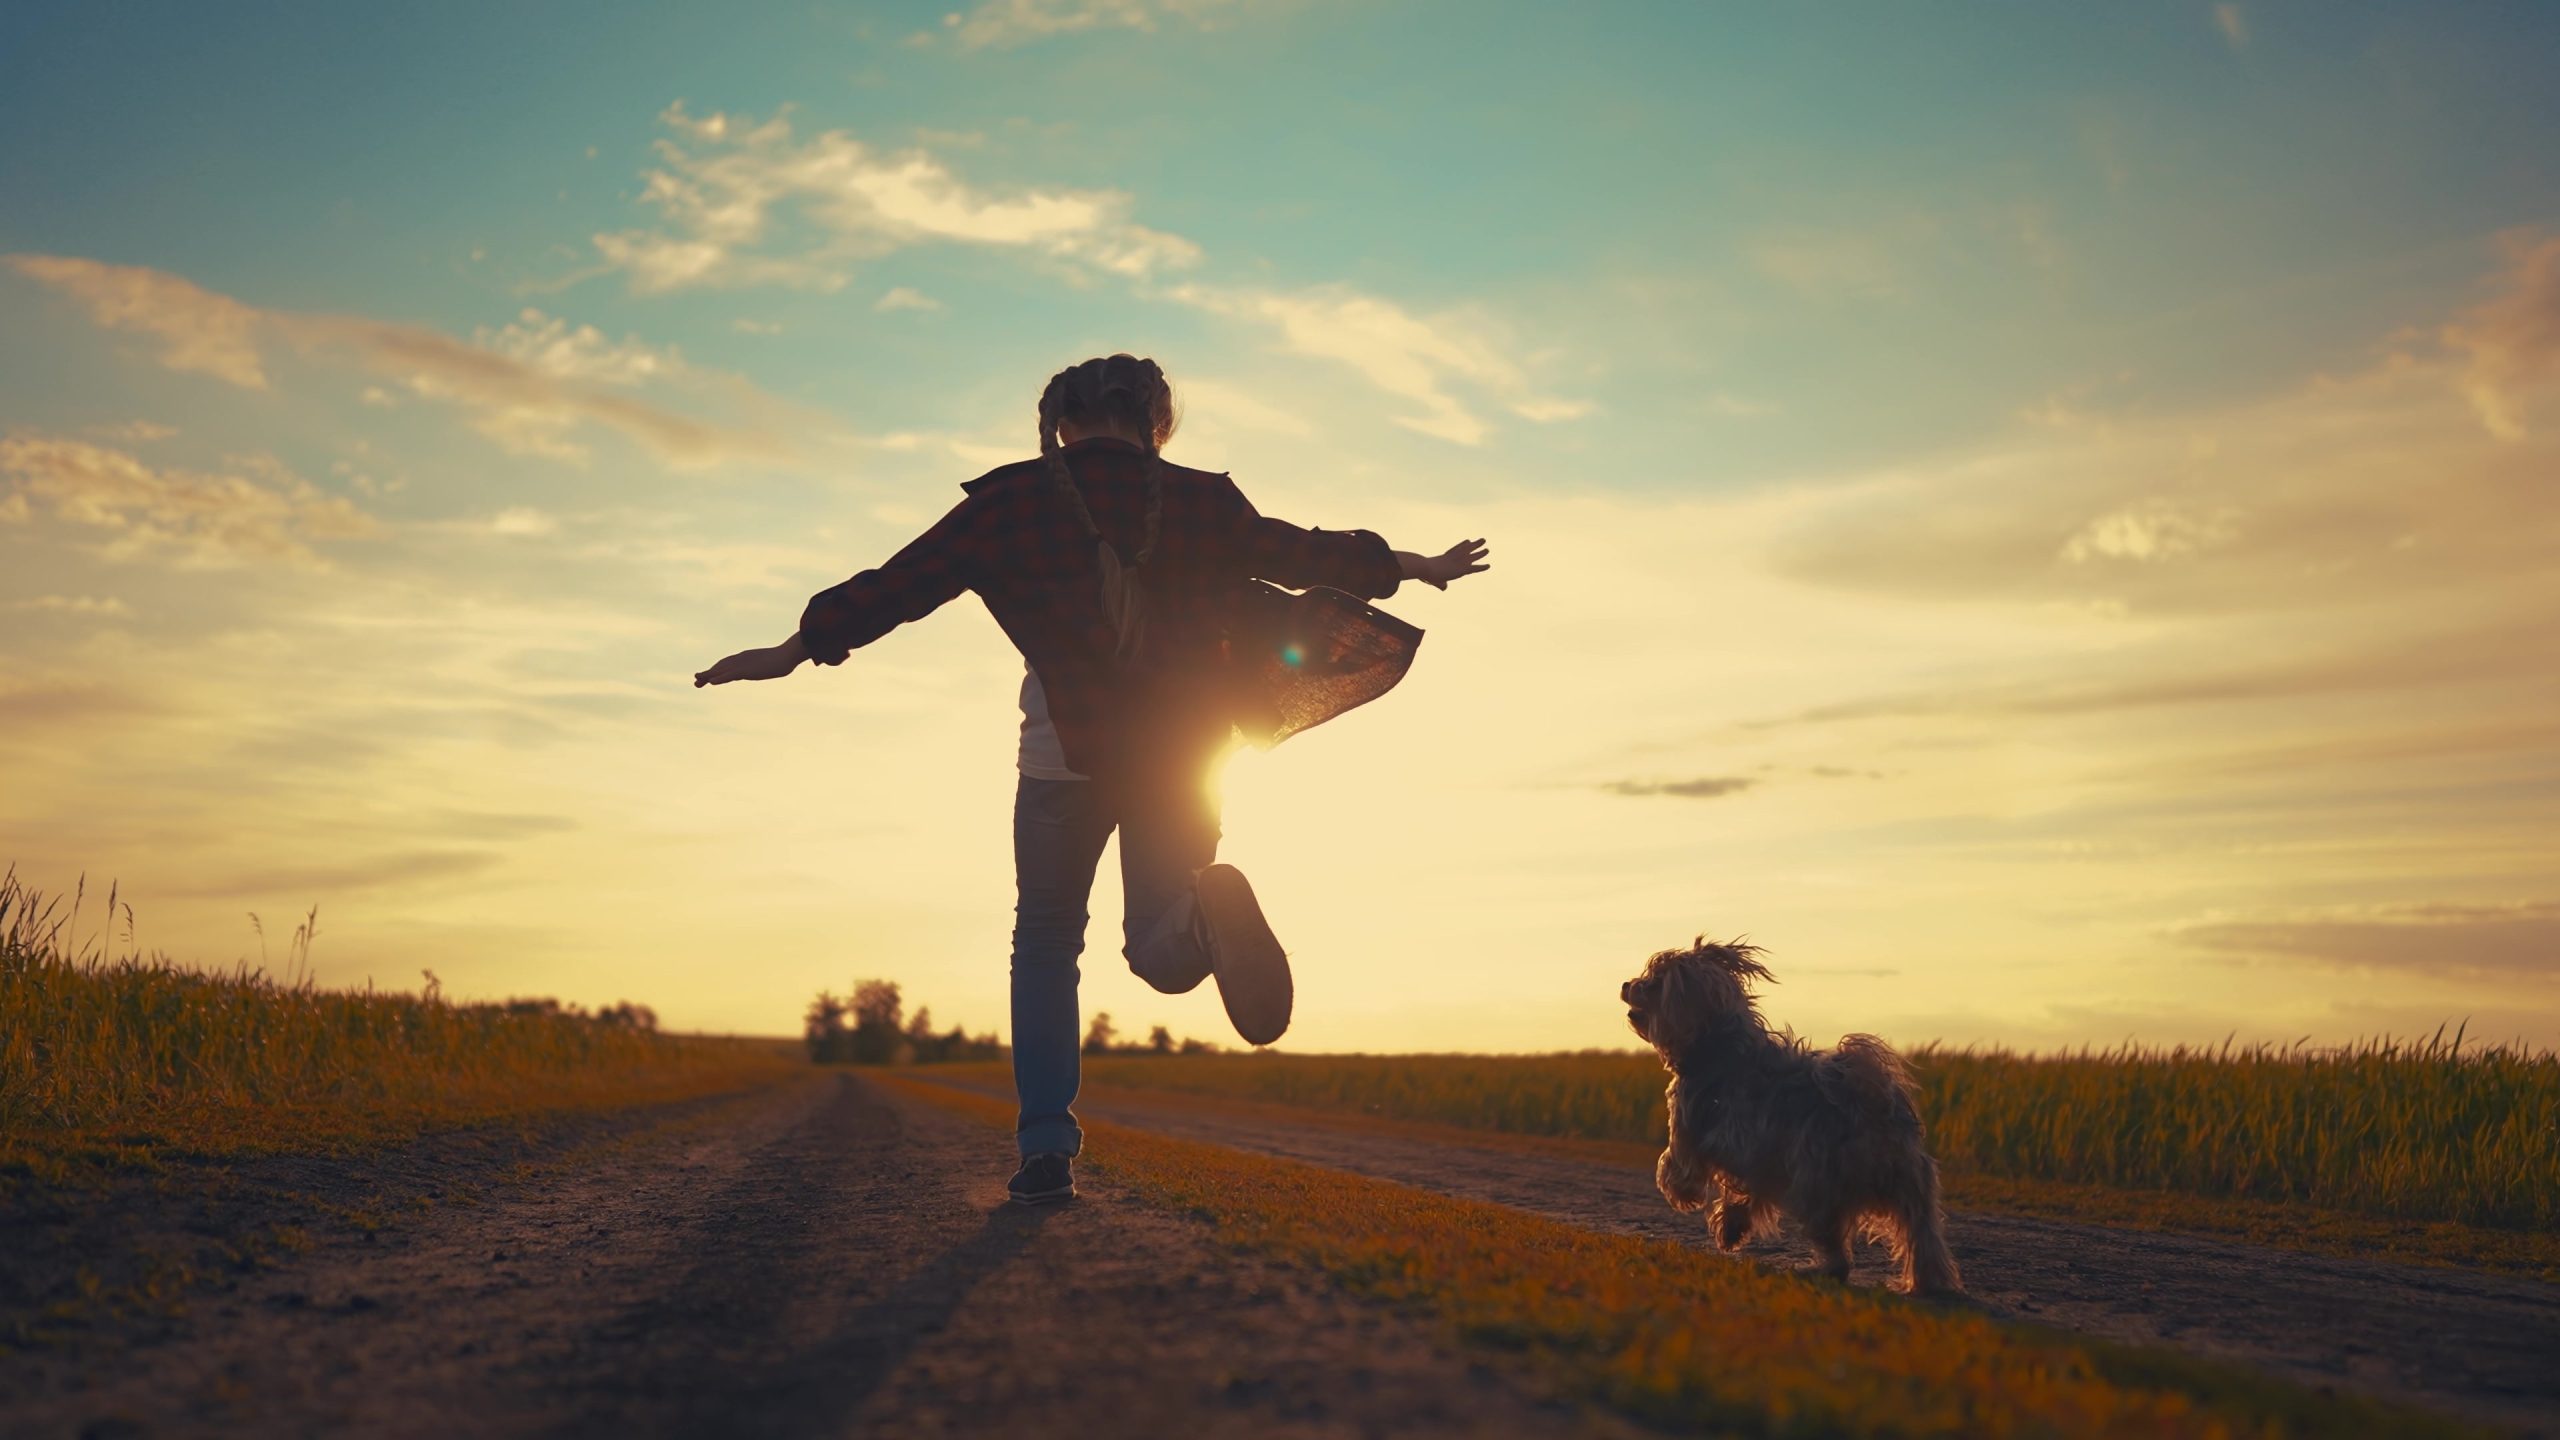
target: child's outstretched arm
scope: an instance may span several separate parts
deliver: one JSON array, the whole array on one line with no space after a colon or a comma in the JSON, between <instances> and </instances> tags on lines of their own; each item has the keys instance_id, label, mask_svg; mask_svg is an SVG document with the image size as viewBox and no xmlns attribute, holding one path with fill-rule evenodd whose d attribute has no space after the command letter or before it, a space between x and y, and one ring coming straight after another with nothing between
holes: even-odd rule
<instances>
[{"instance_id":1,"label":"child's outstretched arm","mask_svg":"<svg viewBox=\"0 0 2560 1440\"><path fill-rule=\"evenodd\" d=\"M1220 477L1241 564L1248 574L1294 590L1323 585L1373 600L1390 596L1404 580L1418 580L1444 590L1450 581L1488 569L1485 540L1465 540L1438 555L1427 556L1395 550L1373 532L1306 529L1258 513L1231 481Z\"/></svg>"},{"instance_id":2,"label":"child's outstretched arm","mask_svg":"<svg viewBox=\"0 0 2560 1440\"><path fill-rule=\"evenodd\" d=\"M799 630L778 645L737 652L694 675L696 688L742 680L766 680L790 675L804 660L832 666L843 662L851 650L870 643L898 625L924 617L971 586L985 566L987 549L978 504L964 500L939 522L876 569L867 570L814 596L802 614Z\"/></svg>"},{"instance_id":3,"label":"child's outstretched arm","mask_svg":"<svg viewBox=\"0 0 2560 1440\"><path fill-rule=\"evenodd\" d=\"M1437 556L1425 556L1411 552L1394 551L1403 580L1419 580L1444 591L1452 580L1489 570L1487 542L1483 539L1463 540Z\"/></svg>"},{"instance_id":4,"label":"child's outstretched arm","mask_svg":"<svg viewBox=\"0 0 2560 1440\"><path fill-rule=\"evenodd\" d=\"M810 657L801 636L797 632L777 646L745 650L726 657L693 677L696 688L742 680L762 680L785 677Z\"/></svg>"}]
</instances>

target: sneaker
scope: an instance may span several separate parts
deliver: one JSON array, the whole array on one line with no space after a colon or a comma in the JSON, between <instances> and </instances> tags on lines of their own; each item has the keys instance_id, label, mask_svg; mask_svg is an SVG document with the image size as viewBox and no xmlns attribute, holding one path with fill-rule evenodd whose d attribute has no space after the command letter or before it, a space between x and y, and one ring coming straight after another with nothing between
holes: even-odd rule
<instances>
[{"instance_id":1,"label":"sneaker","mask_svg":"<svg viewBox=\"0 0 2560 1440\"><path fill-rule=\"evenodd\" d=\"M1247 878L1232 865L1212 864L1196 876L1197 915L1226 1010L1239 1035L1254 1046L1268 1045L1280 1038L1290 1023L1294 988L1286 953L1264 918Z\"/></svg>"},{"instance_id":2,"label":"sneaker","mask_svg":"<svg viewBox=\"0 0 2560 1440\"><path fill-rule=\"evenodd\" d=\"M1029 1205L1058 1202L1075 1197L1077 1193L1072 1176L1070 1157L1062 1153L1050 1152L1031 1156L1024 1161L1008 1185L1009 1198L1014 1203Z\"/></svg>"}]
</instances>

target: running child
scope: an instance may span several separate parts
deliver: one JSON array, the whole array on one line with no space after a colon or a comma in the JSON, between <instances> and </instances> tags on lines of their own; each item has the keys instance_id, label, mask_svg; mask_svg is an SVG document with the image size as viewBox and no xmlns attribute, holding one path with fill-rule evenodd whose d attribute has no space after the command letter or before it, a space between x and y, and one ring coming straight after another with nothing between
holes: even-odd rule
<instances>
[{"instance_id":1,"label":"running child","mask_svg":"<svg viewBox=\"0 0 2560 1440\"><path fill-rule=\"evenodd\" d=\"M1070 367L1051 379L1038 401L1040 458L1003 466L965 485L963 501L884 564L815 595L788 640L726 657L694 677L696 686L784 677L806 660L826 665L973 590L1026 659L1013 831L1017 897L1011 964L1012 1059L1020 1106L1012 1199L1032 1204L1071 1197L1082 1132L1071 1109L1080 1084L1078 980L1092 884L1104 842L1118 829L1125 900L1123 952L1133 972L1162 993L1184 993L1213 975L1237 1033L1257 1046L1278 1039L1289 1023L1293 991L1287 958L1241 872L1215 862L1220 820L1203 779L1251 705L1252 668L1236 655L1237 628L1259 581L1385 599L1406 579L1440 586L1488 568L1484 541L1466 540L1434 556L1397 551L1372 532L1306 529L1258 514L1228 476L1172 465L1160 453L1178 423L1172 390L1156 362L1119 353Z\"/></svg>"}]
</instances>

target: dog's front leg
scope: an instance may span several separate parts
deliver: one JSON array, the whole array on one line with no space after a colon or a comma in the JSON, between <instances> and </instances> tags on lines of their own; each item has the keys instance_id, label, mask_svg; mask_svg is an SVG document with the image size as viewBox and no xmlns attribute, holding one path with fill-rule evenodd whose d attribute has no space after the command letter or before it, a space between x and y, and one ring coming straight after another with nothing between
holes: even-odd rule
<instances>
[{"instance_id":1,"label":"dog's front leg","mask_svg":"<svg viewBox=\"0 0 2560 1440\"><path fill-rule=\"evenodd\" d=\"M1675 1131L1667 1148L1662 1152L1657 1165L1657 1186L1666 1200L1676 1211L1696 1211L1708 1203L1712 1179L1709 1168Z\"/></svg>"},{"instance_id":2,"label":"dog's front leg","mask_svg":"<svg viewBox=\"0 0 2560 1440\"><path fill-rule=\"evenodd\" d=\"M1719 1186L1720 1194L1708 1218L1715 1244L1721 1249L1729 1251L1737 1249L1751 1236L1755 1223L1753 1203L1747 1195L1728 1186Z\"/></svg>"}]
</instances>

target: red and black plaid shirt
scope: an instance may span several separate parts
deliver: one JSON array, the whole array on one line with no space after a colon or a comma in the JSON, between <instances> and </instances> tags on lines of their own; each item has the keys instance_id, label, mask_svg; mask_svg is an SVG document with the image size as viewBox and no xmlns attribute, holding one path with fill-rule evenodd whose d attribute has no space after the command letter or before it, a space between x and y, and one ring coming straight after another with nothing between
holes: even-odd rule
<instances>
[{"instance_id":1,"label":"red and black plaid shirt","mask_svg":"<svg viewBox=\"0 0 2560 1440\"><path fill-rule=\"evenodd\" d=\"M1043 460L1034 459L998 468L964 486L967 497L934 526L881 565L815 595L803 614L799 634L812 659L831 666L901 624L924 617L965 590L976 591L1040 679L1068 764L1086 775L1116 772L1133 746L1181 748L1227 737L1226 713L1164 696L1213 694L1227 664L1222 646L1242 588L1256 578L1294 589L1323 586L1380 599L1396 591L1401 569L1388 544L1372 532L1311 530L1259 515L1228 476L1164 464L1159 539L1140 576L1147 595L1146 674L1132 678L1113 661L1116 636L1103 610L1095 545ZM1091 437L1062 449L1096 525L1123 557L1135 556L1143 524L1149 456L1141 447L1112 437Z\"/></svg>"}]
</instances>

